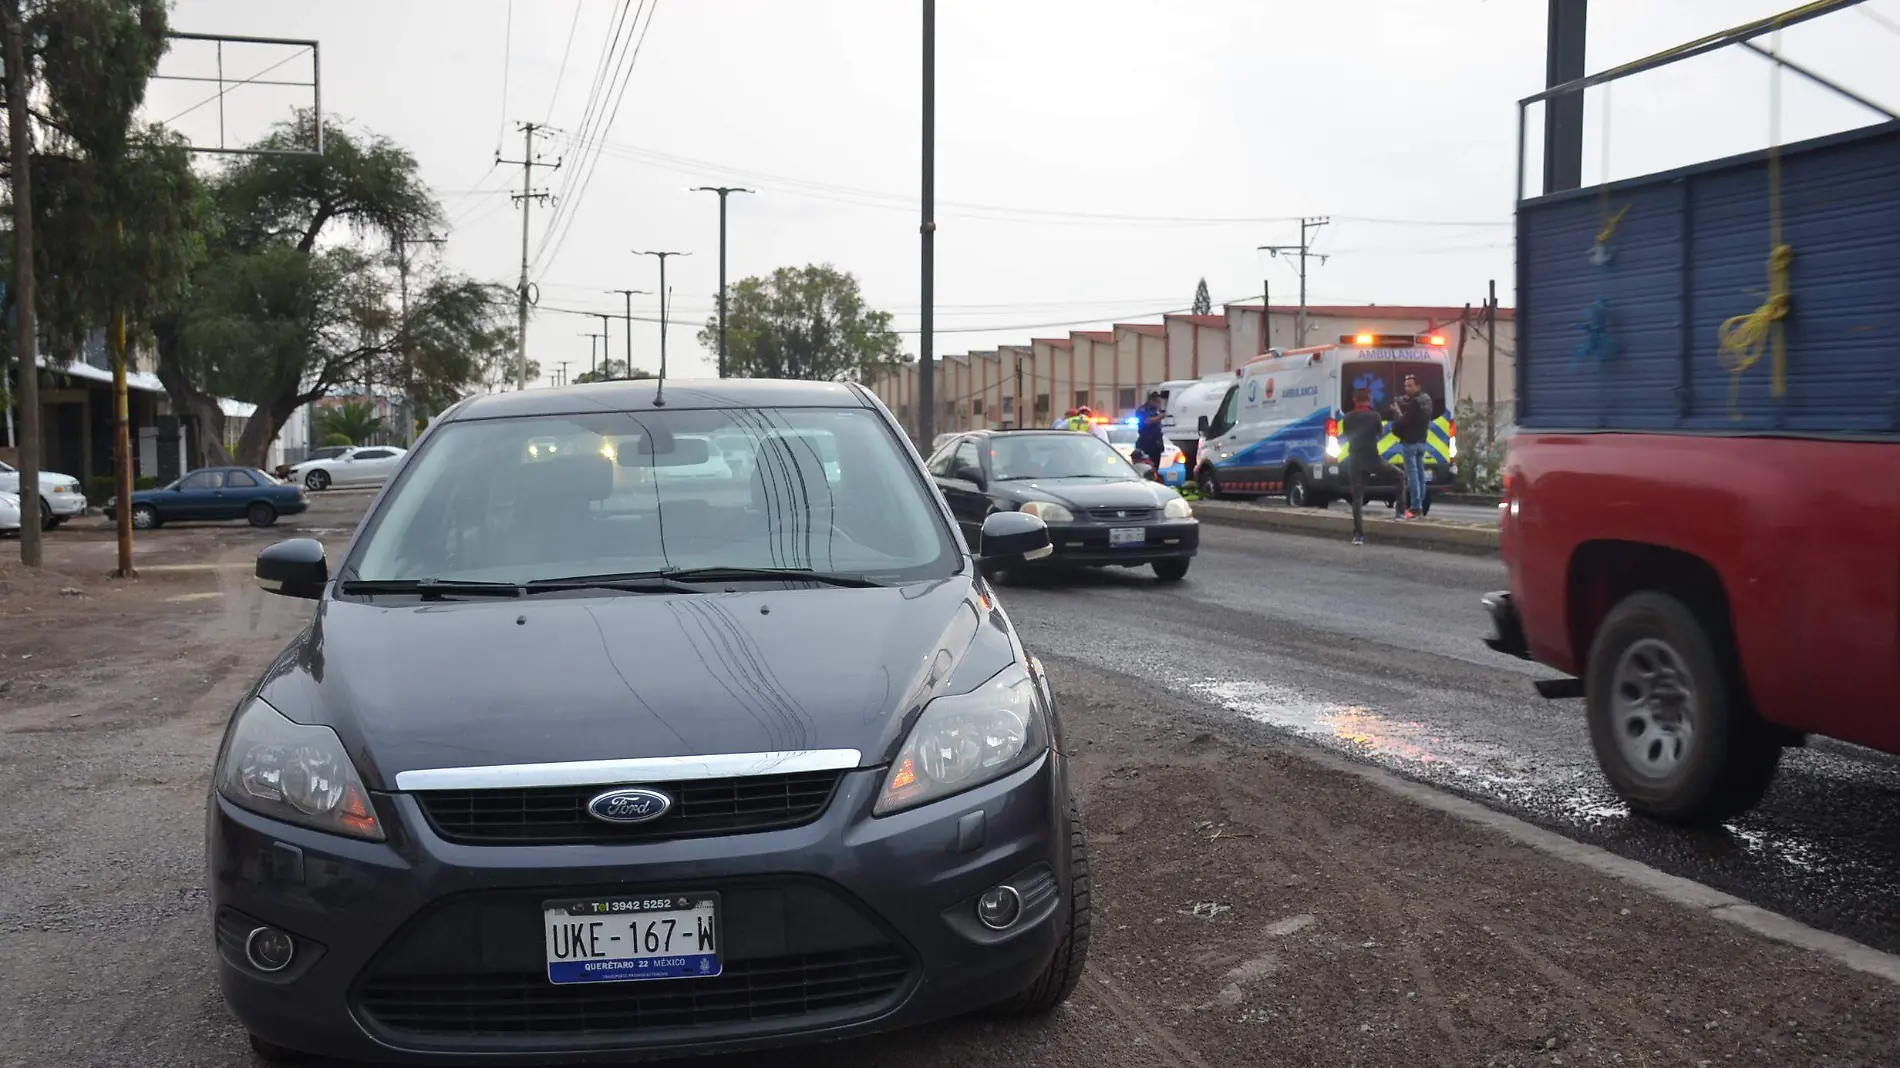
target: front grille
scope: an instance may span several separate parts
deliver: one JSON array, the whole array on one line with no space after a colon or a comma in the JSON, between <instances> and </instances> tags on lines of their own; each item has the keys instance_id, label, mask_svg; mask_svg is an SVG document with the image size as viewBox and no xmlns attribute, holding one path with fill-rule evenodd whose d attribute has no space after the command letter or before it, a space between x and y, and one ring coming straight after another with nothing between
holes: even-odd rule
<instances>
[{"instance_id":1,"label":"front grille","mask_svg":"<svg viewBox=\"0 0 1900 1068\"><path fill-rule=\"evenodd\" d=\"M668 793L676 802L664 816L643 824L611 824L588 816L587 803L610 786L600 785L546 788L426 791L415 795L432 826L445 840L467 844L561 844L647 841L746 833L795 827L820 817L845 772L828 771L649 784Z\"/></svg>"},{"instance_id":2,"label":"front grille","mask_svg":"<svg viewBox=\"0 0 1900 1068\"><path fill-rule=\"evenodd\" d=\"M865 1008L888 1000L904 985L910 970L905 958L887 948L793 955L726 963L724 973L711 979L558 985L537 974L390 977L371 980L362 990L363 1011L392 1031L463 1037L521 1034L556 1034L585 1037L818 1016Z\"/></svg>"},{"instance_id":3,"label":"front grille","mask_svg":"<svg viewBox=\"0 0 1900 1068\"><path fill-rule=\"evenodd\" d=\"M1147 521L1155 517L1156 510L1152 508L1131 507L1129 508L1092 508L1086 510L1089 517L1095 520L1107 522L1130 522Z\"/></svg>"}]
</instances>

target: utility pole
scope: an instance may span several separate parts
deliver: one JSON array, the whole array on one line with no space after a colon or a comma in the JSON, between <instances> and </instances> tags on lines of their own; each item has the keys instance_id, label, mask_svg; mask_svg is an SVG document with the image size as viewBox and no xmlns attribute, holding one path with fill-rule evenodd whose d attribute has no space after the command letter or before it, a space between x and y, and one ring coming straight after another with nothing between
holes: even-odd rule
<instances>
[{"instance_id":1,"label":"utility pole","mask_svg":"<svg viewBox=\"0 0 1900 1068\"><path fill-rule=\"evenodd\" d=\"M606 290L609 295L617 293L623 295L625 303L624 321L625 325L626 369L629 376L633 367L631 330L633 319L631 312L631 295L651 295L649 291L642 291L634 289ZM603 331L607 328L607 316L603 315ZM607 353L603 349L603 364L607 361Z\"/></svg>"},{"instance_id":2,"label":"utility pole","mask_svg":"<svg viewBox=\"0 0 1900 1068\"><path fill-rule=\"evenodd\" d=\"M1485 445L1488 449L1495 440L1496 346L1497 299L1495 279L1489 282L1489 294L1485 310L1487 341L1486 432Z\"/></svg>"},{"instance_id":3,"label":"utility pole","mask_svg":"<svg viewBox=\"0 0 1900 1068\"><path fill-rule=\"evenodd\" d=\"M14 235L14 300L18 362L20 416L18 446L21 509L20 558L24 567L42 567L43 544L38 490L42 442L38 380L36 302L30 174L31 142L22 9L19 0L5 0L5 70L9 118Z\"/></svg>"},{"instance_id":4,"label":"utility pole","mask_svg":"<svg viewBox=\"0 0 1900 1068\"><path fill-rule=\"evenodd\" d=\"M1299 309L1296 321L1296 331L1295 348L1303 347L1306 341L1307 275L1307 261L1311 253L1311 235L1330 222L1328 217L1304 217L1300 219L1301 236L1299 245L1280 245L1260 246L1257 250L1266 251L1277 258L1283 253L1291 255L1297 254L1299 283ZM1317 256L1321 264L1325 263L1327 256Z\"/></svg>"},{"instance_id":5,"label":"utility pole","mask_svg":"<svg viewBox=\"0 0 1900 1068\"><path fill-rule=\"evenodd\" d=\"M590 342L589 381L597 380L596 348L595 341L603 335L591 332L583 332L579 336L587 337Z\"/></svg>"},{"instance_id":6,"label":"utility pole","mask_svg":"<svg viewBox=\"0 0 1900 1068\"><path fill-rule=\"evenodd\" d=\"M412 238L399 231L394 240L398 264L401 314L400 324L404 367L404 447L413 449L415 440L416 402L414 387L414 359L409 332L408 276L409 266L407 251L409 245L419 244L444 245L447 238L436 236Z\"/></svg>"},{"instance_id":7,"label":"utility pole","mask_svg":"<svg viewBox=\"0 0 1900 1068\"><path fill-rule=\"evenodd\" d=\"M536 165L558 170L562 164L559 158L552 164L541 163L535 152L534 142L536 133L545 129L541 124L529 123L517 124L524 134L524 159L519 161L497 160L499 165L520 165L524 168L522 193L510 195L511 200L522 205L522 234L521 267L518 285L517 388L525 391L527 383L527 364L526 347L528 308L530 303L529 254L531 205L537 201L547 201L552 198L546 190L536 191L532 185L532 176Z\"/></svg>"},{"instance_id":8,"label":"utility pole","mask_svg":"<svg viewBox=\"0 0 1900 1068\"><path fill-rule=\"evenodd\" d=\"M752 190L736 187L697 187L692 191L713 192L719 196L719 282L718 305L719 319L717 361L717 378L727 377L728 350L727 341L727 283L726 279L727 249L727 198L732 193L756 193Z\"/></svg>"},{"instance_id":9,"label":"utility pole","mask_svg":"<svg viewBox=\"0 0 1900 1068\"><path fill-rule=\"evenodd\" d=\"M560 368L558 382L560 385L565 386L568 382L568 378L567 369L572 361L559 361Z\"/></svg>"},{"instance_id":10,"label":"utility pole","mask_svg":"<svg viewBox=\"0 0 1900 1068\"><path fill-rule=\"evenodd\" d=\"M667 357L666 346L668 319L667 298L669 291L666 284L666 259L670 256L690 256L690 253L670 251L636 251L635 254L657 257L659 264L659 278L661 302L660 320L660 378L664 380L667 367ZM629 351L628 373L631 374L631 352ZM630 338L631 318L629 310L628 321Z\"/></svg>"},{"instance_id":11,"label":"utility pole","mask_svg":"<svg viewBox=\"0 0 1900 1068\"><path fill-rule=\"evenodd\" d=\"M918 425L919 447L926 450L934 437L935 417L934 314L934 231L935 97L935 0L922 0L922 106L920 264L921 310L919 345L919 402Z\"/></svg>"}]
</instances>

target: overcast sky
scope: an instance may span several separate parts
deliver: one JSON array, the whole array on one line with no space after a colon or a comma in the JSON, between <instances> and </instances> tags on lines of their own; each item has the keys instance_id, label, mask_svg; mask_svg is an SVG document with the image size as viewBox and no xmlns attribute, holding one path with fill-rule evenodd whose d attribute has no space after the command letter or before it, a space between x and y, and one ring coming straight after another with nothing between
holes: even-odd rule
<instances>
[{"instance_id":1,"label":"overcast sky","mask_svg":"<svg viewBox=\"0 0 1900 1068\"><path fill-rule=\"evenodd\" d=\"M1478 303L1492 277L1509 304L1516 100L1542 87L1545 0L940 0L937 42L937 353L962 352L1182 309L1204 276L1216 300L1296 298L1297 274L1255 247L1297 242L1300 214L1331 216L1315 238L1308 299L1317 303ZM454 224L442 254L455 269L512 286L521 268L520 168L493 160L522 158L521 121L555 126L538 151L563 167L534 177L562 203L534 208L529 229L542 308L530 324L530 357L584 371L598 321L552 309L621 311L609 288L658 289L657 265L636 248L691 252L667 263L675 323L667 342L672 375L707 373L711 360L693 336L716 302L717 199L686 186L729 183L759 190L730 201L730 279L820 261L855 273L872 305L891 311L915 353L919 300L920 6L912 0L175 0L176 31L318 39L325 113L409 147ZM1769 63L1734 48L1590 94L1585 183L1761 148L1770 138ZM1876 1L1784 33L1786 54L1892 107L1900 107L1900 0ZM1593 72L1789 6L1793 0L1593 0L1588 65ZM172 120L199 145L244 142L309 98L307 88L249 85L226 94L220 119L214 84L159 81L149 93L147 117ZM1790 76L1783 83L1781 137L1790 140L1865 124L1877 117ZM227 46L224 77L306 81L310 63L279 47ZM639 11L644 37L620 97L593 91L613 25ZM180 45L161 67L167 75L215 76L218 57L208 46ZM658 324L634 322L634 364L657 367ZM634 315L658 316L658 297L635 296ZM613 324L612 352L624 353L624 324Z\"/></svg>"}]
</instances>

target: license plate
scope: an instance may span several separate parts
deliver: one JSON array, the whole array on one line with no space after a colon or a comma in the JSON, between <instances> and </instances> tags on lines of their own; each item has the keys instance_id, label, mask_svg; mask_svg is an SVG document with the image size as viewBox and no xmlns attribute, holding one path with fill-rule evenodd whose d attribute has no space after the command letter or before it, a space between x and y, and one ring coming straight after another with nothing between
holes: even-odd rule
<instances>
[{"instance_id":1,"label":"license plate","mask_svg":"<svg viewBox=\"0 0 1900 1068\"><path fill-rule=\"evenodd\" d=\"M718 943L718 894L691 893L678 895L550 901L544 903L544 930L548 978L555 984L706 978L720 975L722 966Z\"/></svg>"},{"instance_id":2,"label":"license plate","mask_svg":"<svg viewBox=\"0 0 1900 1068\"><path fill-rule=\"evenodd\" d=\"M1109 543L1110 547L1136 546L1145 544L1146 528L1111 528L1109 532Z\"/></svg>"}]
</instances>

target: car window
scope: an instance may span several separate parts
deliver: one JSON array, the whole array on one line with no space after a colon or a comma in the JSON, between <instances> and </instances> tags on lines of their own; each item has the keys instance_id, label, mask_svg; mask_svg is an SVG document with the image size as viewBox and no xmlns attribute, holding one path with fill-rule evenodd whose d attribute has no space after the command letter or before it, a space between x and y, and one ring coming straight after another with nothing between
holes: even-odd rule
<instances>
[{"instance_id":1,"label":"car window","mask_svg":"<svg viewBox=\"0 0 1900 1068\"><path fill-rule=\"evenodd\" d=\"M229 488L254 488L260 484L250 473L239 470L234 470L226 473L225 478L225 485Z\"/></svg>"},{"instance_id":2,"label":"car window","mask_svg":"<svg viewBox=\"0 0 1900 1068\"><path fill-rule=\"evenodd\" d=\"M979 446L975 438L966 438L958 442L952 456L949 477L956 477L966 468L982 469Z\"/></svg>"},{"instance_id":3,"label":"car window","mask_svg":"<svg viewBox=\"0 0 1900 1068\"><path fill-rule=\"evenodd\" d=\"M932 474L941 477L951 477L956 454L955 442L954 437L950 440L942 441L937 450L930 459L927 465Z\"/></svg>"},{"instance_id":4,"label":"car window","mask_svg":"<svg viewBox=\"0 0 1900 1068\"><path fill-rule=\"evenodd\" d=\"M0 473L17 473L17 469L8 464L3 461L0 461Z\"/></svg>"},{"instance_id":5,"label":"car window","mask_svg":"<svg viewBox=\"0 0 1900 1068\"><path fill-rule=\"evenodd\" d=\"M178 484L178 488L182 490L202 490L219 488L222 484L222 473L215 471L199 471L187 475Z\"/></svg>"},{"instance_id":6,"label":"car window","mask_svg":"<svg viewBox=\"0 0 1900 1068\"><path fill-rule=\"evenodd\" d=\"M898 440L875 413L858 408L707 410L584 414L454 422L439 427L370 518L342 573L369 580L432 578L514 582L689 567L807 568L900 579L946 576L958 567L955 547L936 504ZM719 437L738 438L753 461L734 466L707 450Z\"/></svg>"},{"instance_id":7,"label":"car window","mask_svg":"<svg viewBox=\"0 0 1900 1068\"><path fill-rule=\"evenodd\" d=\"M387 458L393 455L393 451L388 449L364 449L354 454L354 458L358 460L378 460Z\"/></svg>"},{"instance_id":8,"label":"car window","mask_svg":"<svg viewBox=\"0 0 1900 1068\"><path fill-rule=\"evenodd\" d=\"M1090 477L1112 480L1133 480L1139 477L1127 460L1111 446L1093 435L1071 432L1001 435L993 440L991 454L992 474L997 481L1045 478Z\"/></svg>"}]
</instances>

